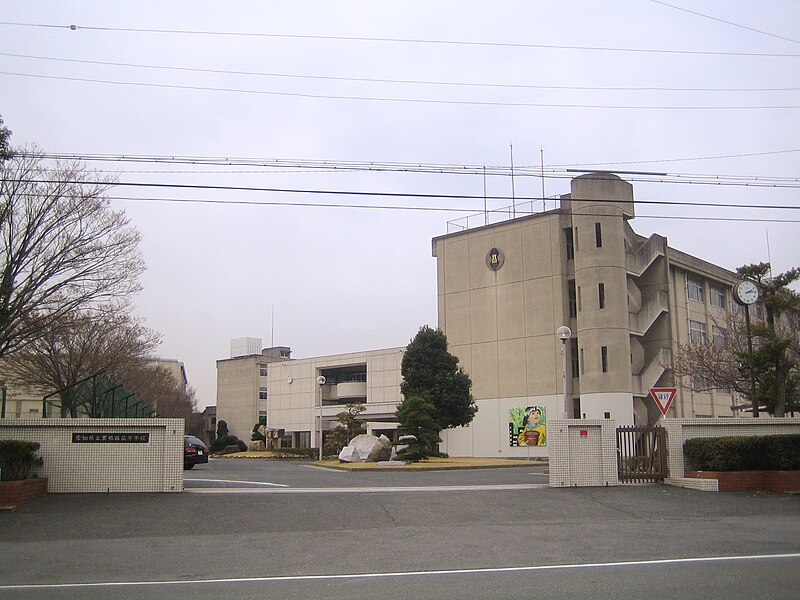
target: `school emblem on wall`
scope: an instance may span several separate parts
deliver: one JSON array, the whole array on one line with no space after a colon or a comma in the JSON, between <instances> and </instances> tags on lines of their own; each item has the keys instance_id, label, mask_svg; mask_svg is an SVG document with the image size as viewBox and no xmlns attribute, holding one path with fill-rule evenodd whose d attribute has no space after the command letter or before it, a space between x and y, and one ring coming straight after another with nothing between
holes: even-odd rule
<instances>
[{"instance_id":1,"label":"school emblem on wall","mask_svg":"<svg viewBox=\"0 0 800 600\"><path fill-rule=\"evenodd\" d=\"M491 270L496 271L501 268L504 262L504 254L500 250L496 248L492 248L487 254L486 259L486 264Z\"/></svg>"}]
</instances>

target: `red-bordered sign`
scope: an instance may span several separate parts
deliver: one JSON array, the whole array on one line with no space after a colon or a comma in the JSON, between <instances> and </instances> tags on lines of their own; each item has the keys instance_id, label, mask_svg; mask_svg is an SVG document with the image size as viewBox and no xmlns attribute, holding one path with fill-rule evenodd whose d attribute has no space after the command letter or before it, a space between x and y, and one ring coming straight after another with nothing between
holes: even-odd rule
<instances>
[{"instance_id":1,"label":"red-bordered sign","mask_svg":"<svg viewBox=\"0 0 800 600\"><path fill-rule=\"evenodd\" d=\"M650 395L655 401L663 415L666 416L666 415L677 392L677 388L672 387L670 388L665 387L663 388L650 388Z\"/></svg>"}]
</instances>

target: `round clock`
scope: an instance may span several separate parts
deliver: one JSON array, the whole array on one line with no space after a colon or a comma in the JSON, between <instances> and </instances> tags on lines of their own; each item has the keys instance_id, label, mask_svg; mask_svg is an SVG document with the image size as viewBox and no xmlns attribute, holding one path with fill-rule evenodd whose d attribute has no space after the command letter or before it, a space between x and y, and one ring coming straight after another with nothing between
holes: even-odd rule
<instances>
[{"instance_id":1,"label":"round clock","mask_svg":"<svg viewBox=\"0 0 800 600\"><path fill-rule=\"evenodd\" d=\"M733 297L736 302L741 305L753 305L759 298L760 293L757 283L751 280L746 279L738 282L733 289Z\"/></svg>"}]
</instances>

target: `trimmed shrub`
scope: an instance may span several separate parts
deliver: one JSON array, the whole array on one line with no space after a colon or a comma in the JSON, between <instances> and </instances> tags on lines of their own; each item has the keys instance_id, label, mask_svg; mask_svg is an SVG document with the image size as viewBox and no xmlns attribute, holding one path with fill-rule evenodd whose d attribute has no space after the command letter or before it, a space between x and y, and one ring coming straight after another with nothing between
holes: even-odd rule
<instances>
[{"instance_id":1,"label":"trimmed shrub","mask_svg":"<svg viewBox=\"0 0 800 600\"><path fill-rule=\"evenodd\" d=\"M687 469L703 471L751 471L774 470L800 470L800 434L785 434L781 435L744 437L736 436L709 438L696 438L688 440L684 443L684 453Z\"/></svg>"},{"instance_id":2,"label":"trimmed shrub","mask_svg":"<svg viewBox=\"0 0 800 600\"><path fill-rule=\"evenodd\" d=\"M227 435L218 438L210 445L209 450L213 453L219 453L224 450L228 446L237 446L242 452L247 451L247 444L236 437L232 435Z\"/></svg>"},{"instance_id":3,"label":"trimmed shrub","mask_svg":"<svg viewBox=\"0 0 800 600\"><path fill-rule=\"evenodd\" d=\"M43 459L36 454L40 447L40 443L17 440L0 440L0 476L4 482L37 478L36 468L43 466Z\"/></svg>"},{"instance_id":4,"label":"trimmed shrub","mask_svg":"<svg viewBox=\"0 0 800 600\"><path fill-rule=\"evenodd\" d=\"M318 455L318 449L314 448L277 448L272 451L276 457L280 457L283 455L288 458L292 458L296 457L301 458L316 458Z\"/></svg>"}]
</instances>

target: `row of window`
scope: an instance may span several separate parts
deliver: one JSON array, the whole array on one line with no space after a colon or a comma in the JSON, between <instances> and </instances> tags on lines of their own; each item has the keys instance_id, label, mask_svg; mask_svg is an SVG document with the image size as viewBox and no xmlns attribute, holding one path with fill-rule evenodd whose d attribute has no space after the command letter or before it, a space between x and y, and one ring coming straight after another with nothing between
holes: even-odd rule
<instances>
[{"instance_id":1,"label":"row of window","mask_svg":"<svg viewBox=\"0 0 800 600\"><path fill-rule=\"evenodd\" d=\"M576 318L578 311L581 310L581 292L579 286L576 290L575 280L568 280L568 298L569 318ZM598 305L599 309L604 309L606 305L605 288L603 283L598 283Z\"/></svg>"},{"instance_id":2,"label":"row of window","mask_svg":"<svg viewBox=\"0 0 800 600\"><path fill-rule=\"evenodd\" d=\"M687 276L687 295L689 300L700 302L705 302L705 280L701 277L697 275L688 273ZM709 290L709 302L711 306L722 309L726 308L726 304L727 288L719 284L709 282L708 286Z\"/></svg>"},{"instance_id":3,"label":"row of window","mask_svg":"<svg viewBox=\"0 0 800 600\"><path fill-rule=\"evenodd\" d=\"M584 359L584 348L578 348L578 339L574 337L570 341L570 347L571 369L573 378L580 378L581 370L580 365L585 364ZM604 373L608 372L609 368L608 353L608 346L601 346L601 351L600 355L601 363L601 371Z\"/></svg>"},{"instance_id":4,"label":"row of window","mask_svg":"<svg viewBox=\"0 0 800 600\"><path fill-rule=\"evenodd\" d=\"M566 256L567 260L574 260L575 252L578 250L577 245L577 227L573 229L571 228L565 229L566 243ZM603 245L602 227L601 223L597 222L595 224L595 243L597 248L601 248Z\"/></svg>"},{"instance_id":5,"label":"row of window","mask_svg":"<svg viewBox=\"0 0 800 600\"><path fill-rule=\"evenodd\" d=\"M706 343L707 339L707 328L704 322L689 320L689 339L692 344L702 345ZM723 344L727 335L727 329L713 325L712 326L712 341L716 344Z\"/></svg>"}]
</instances>

